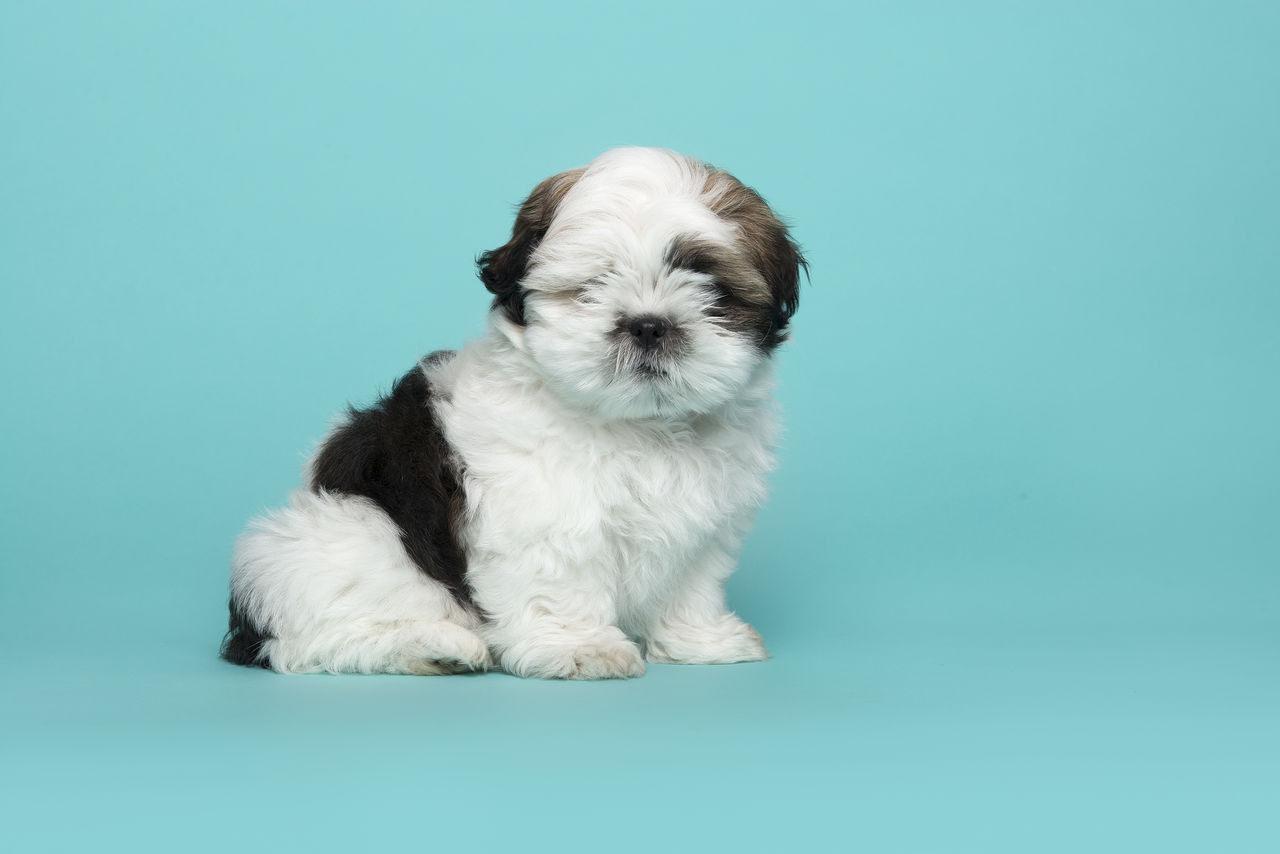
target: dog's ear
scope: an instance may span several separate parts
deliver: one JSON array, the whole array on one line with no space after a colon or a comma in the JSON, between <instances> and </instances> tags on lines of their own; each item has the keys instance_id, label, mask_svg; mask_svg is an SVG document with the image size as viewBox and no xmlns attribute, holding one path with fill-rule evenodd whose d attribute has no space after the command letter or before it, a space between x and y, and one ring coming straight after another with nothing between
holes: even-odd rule
<instances>
[{"instance_id":1,"label":"dog's ear","mask_svg":"<svg viewBox=\"0 0 1280 854\"><path fill-rule=\"evenodd\" d=\"M760 262L764 276L769 284L773 298L775 315L775 334L779 341L785 338L785 329L798 307L800 274L802 269L808 277L809 266L800 249L783 223L774 216L774 221L765 239L765 248L760 254Z\"/></svg>"},{"instance_id":2,"label":"dog's ear","mask_svg":"<svg viewBox=\"0 0 1280 854\"><path fill-rule=\"evenodd\" d=\"M787 228L758 193L724 172L714 172L708 182L713 194L710 206L714 213L738 225L745 252L768 286L772 310L770 329L763 343L768 350L785 340L788 323L798 308L800 272L808 276L808 263Z\"/></svg>"},{"instance_id":3,"label":"dog's ear","mask_svg":"<svg viewBox=\"0 0 1280 854\"><path fill-rule=\"evenodd\" d=\"M482 253L477 260L479 275L485 286L494 296L493 307L502 309L511 320L520 325L524 324L524 292L520 284L527 271L530 257L547 232L561 201L582 175L586 168L579 168L561 173L545 180L538 185L520 207L508 242L499 248Z\"/></svg>"}]
</instances>

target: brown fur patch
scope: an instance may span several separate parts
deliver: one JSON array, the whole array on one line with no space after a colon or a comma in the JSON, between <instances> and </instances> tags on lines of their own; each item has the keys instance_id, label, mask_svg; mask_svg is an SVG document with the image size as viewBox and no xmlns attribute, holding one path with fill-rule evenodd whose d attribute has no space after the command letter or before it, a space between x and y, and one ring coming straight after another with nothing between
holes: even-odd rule
<instances>
[{"instance_id":1,"label":"brown fur patch","mask_svg":"<svg viewBox=\"0 0 1280 854\"><path fill-rule=\"evenodd\" d=\"M712 169L704 187L704 201L714 214L738 226L739 241L743 254L765 285L772 311L764 342L765 349L771 349L786 338L786 328L798 305L799 275L802 268L807 272L808 266L784 223L778 218L760 195L726 172ZM748 288L737 291L742 300L753 302L756 295Z\"/></svg>"},{"instance_id":2,"label":"brown fur patch","mask_svg":"<svg viewBox=\"0 0 1280 854\"><path fill-rule=\"evenodd\" d=\"M770 288L752 264L741 251L702 239L696 235L682 235L671 242L663 260L668 268L688 270L710 276L718 298L709 313L721 319L729 327L752 339L763 347L773 331L774 311Z\"/></svg>"}]
</instances>

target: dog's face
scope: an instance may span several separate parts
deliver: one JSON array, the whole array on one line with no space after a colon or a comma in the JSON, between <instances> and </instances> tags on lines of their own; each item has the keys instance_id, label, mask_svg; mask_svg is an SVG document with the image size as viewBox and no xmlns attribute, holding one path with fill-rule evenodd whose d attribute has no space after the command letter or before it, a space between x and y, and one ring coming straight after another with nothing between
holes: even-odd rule
<instances>
[{"instance_id":1,"label":"dog's face","mask_svg":"<svg viewBox=\"0 0 1280 854\"><path fill-rule=\"evenodd\" d=\"M567 399L611 418L650 418L709 412L723 406L743 390L782 339L797 304L799 269L806 264L784 226L756 193L726 173L679 154L661 149L628 148L609 151L584 168L564 172L541 183L521 206L509 243L480 257L480 272L510 337L528 354L548 384Z\"/></svg>"}]
</instances>

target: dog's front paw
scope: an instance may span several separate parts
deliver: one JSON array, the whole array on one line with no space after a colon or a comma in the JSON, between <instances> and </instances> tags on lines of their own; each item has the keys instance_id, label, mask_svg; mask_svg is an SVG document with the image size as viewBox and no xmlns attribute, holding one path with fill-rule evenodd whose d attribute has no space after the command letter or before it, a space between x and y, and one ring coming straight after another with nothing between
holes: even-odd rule
<instances>
[{"instance_id":1,"label":"dog's front paw","mask_svg":"<svg viewBox=\"0 0 1280 854\"><path fill-rule=\"evenodd\" d=\"M521 643L510 649L502 656L503 667L513 674L531 678L587 680L633 678L643 675L646 666L639 648L615 629L610 632L588 636L578 639L532 640Z\"/></svg>"}]
</instances>

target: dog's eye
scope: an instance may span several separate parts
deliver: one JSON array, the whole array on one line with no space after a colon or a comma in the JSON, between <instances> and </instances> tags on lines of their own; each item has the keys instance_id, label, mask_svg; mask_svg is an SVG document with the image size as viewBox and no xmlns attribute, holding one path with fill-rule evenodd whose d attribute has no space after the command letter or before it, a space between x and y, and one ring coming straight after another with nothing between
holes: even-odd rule
<instances>
[{"instance_id":1,"label":"dog's eye","mask_svg":"<svg viewBox=\"0 0 1280 854\"><path fill-rule=\"evenodd\" d=\"M705 283L706 289L711 298L706 312L712 316L719 317L724 316L725 312L740 302L731 288L718 280L714 279Z\"/></svg>"},{"instance_id":2,"label":"dog's eye","mask_svg":"<svg viewBox=\"0 0 1280 854\"><path fill-rule=\"evenodd\" d=\"M599 304L601 300L598 291L603 285L603 281L599 278L592 278L571 291L573 301L586 305L592 305Z\"/></svg>"},{"instance_id":3,"label":"dog's eye","mask_svg":"<svg viewBox=\"0 0 1280 854\"><path fill-rule=\"evenodd\" d=\"M547 298L563 304L595 305L601 302L598 292L599 282L593 280L576 286L569 285L550 291L544 292Z\"/></svg>"}]
</instances>

